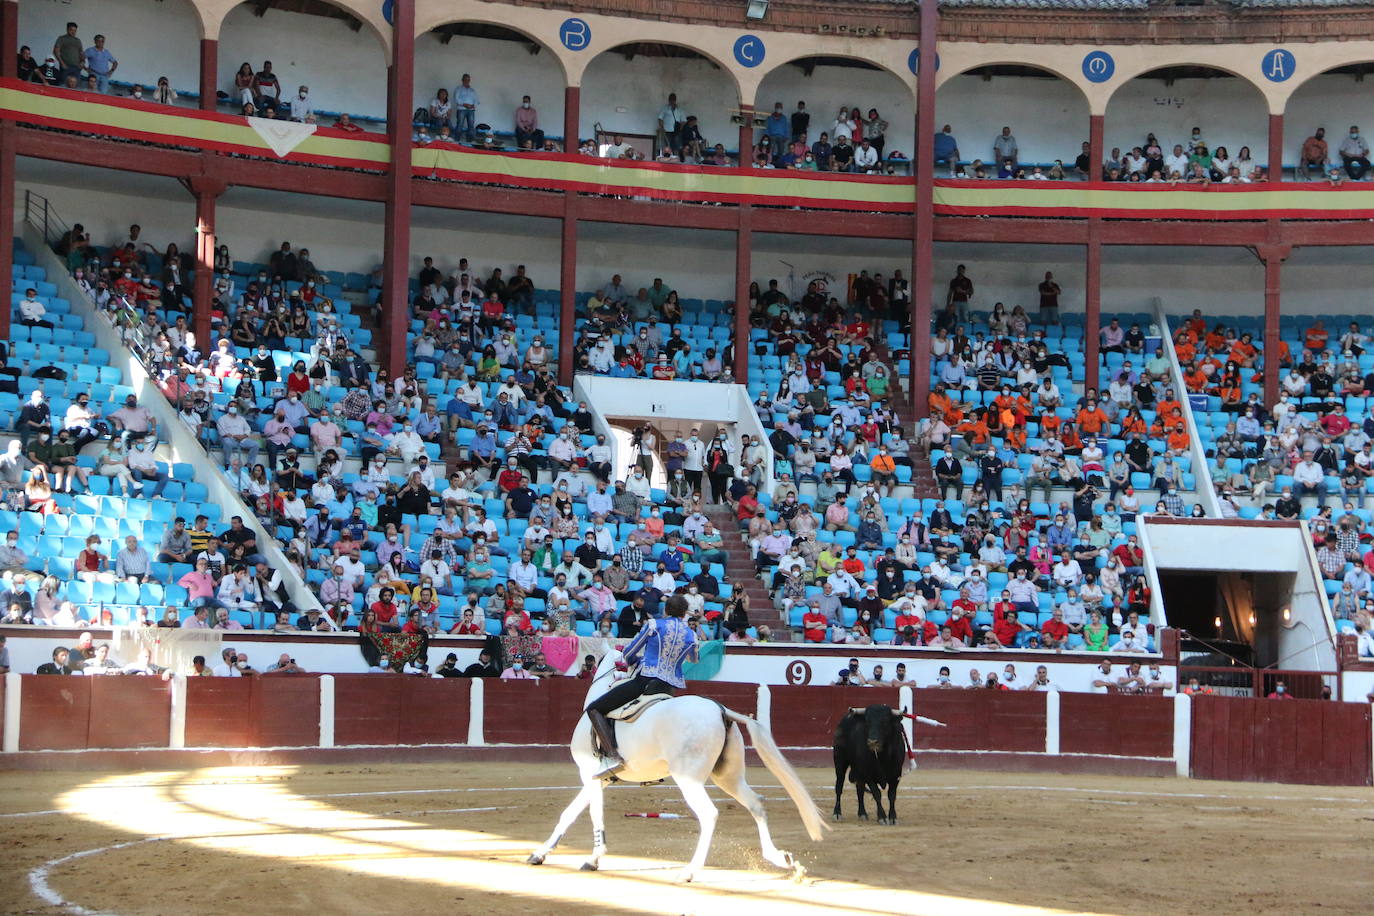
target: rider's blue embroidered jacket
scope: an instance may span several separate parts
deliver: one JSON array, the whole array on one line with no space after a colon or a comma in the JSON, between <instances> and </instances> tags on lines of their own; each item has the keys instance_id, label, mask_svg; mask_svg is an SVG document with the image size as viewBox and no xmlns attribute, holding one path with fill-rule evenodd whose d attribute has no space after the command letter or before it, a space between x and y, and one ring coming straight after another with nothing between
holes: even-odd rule
<instances>
[{"instance_id":1,"label":"rider's blue embroidered jacket","mask_svg":"<svg viewBox=\"0 0 1374 916\"><path fill-rule=\"evenodd\" d=\"M684 661L697 658L697 643L695 634L680 618L666 617L648 621L624 650L622 655L628 663L643 658L639 674L646 677L654 677L679 688L685 687L685 681L682 671Z\"/></svg>"}]
</instances>

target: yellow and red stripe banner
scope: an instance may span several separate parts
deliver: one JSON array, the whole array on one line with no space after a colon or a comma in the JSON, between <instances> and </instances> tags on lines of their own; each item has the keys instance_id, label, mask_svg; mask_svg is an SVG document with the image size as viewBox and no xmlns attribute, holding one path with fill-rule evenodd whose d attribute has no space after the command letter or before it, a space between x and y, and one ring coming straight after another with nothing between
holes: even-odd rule
<instances>
[{"instance_id":1,"label":"yellow and red stripe banner","mask_svg":"<svg viewBox=\"0 0 1374 916\"><path fill-rule=\"evenodd\" d=\"M876 212L913 212L915 186L909 177L822 174L783 170L764 170L608 160L578 154L506 153L438 143L412 150L412 164L414 176L553 190L582 192L664 200L697 201Z\"/></svg>"},{"instance_id":2,"label":"yellow and red stripe banner","mask_svg":"<svg viewBox=\"0 0 1374 916\"><path fill-rule=\"evenodd\" d=\"M670 201L695 201L857 212L912 213L916 182L909 176L865 176L605 160L576 154L492 151L437 143L411 150L411 170L415 177ZM1176 219L1208 221L1286 219L1374 219L1374 184L1282 183L1200 186L1135 183L957 180L934 180L934 210L939 215L1067 218ZM247 118L0 79L0 116L26 124L170 146L258 156L289 162L380 171L388 171L391 151L384 135L319 128L282 157L276 154Z\"/></svg>"},{"instance_id":3,"label":"yellow and red stripe banner","mask_svg":"<svg viewBox=\"0 0 1374 916\"><path fill-rule=\"evenodd\" d=\"M0 80L0 116L26 124L163 145L266 157L296 163L387 171L390 159L390 148L383 134L357 134L321 127L284 156L278 156L245 117L162 105L144 101L39 86L9 78Z\"/></svg>"}]
</instances>

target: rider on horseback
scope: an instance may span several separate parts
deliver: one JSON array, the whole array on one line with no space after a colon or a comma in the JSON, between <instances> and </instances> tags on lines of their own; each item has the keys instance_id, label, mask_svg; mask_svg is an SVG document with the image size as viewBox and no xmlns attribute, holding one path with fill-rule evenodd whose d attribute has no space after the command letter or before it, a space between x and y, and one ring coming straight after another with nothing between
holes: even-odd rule
<instances>
[{"instance_id":1,"label":"rider on horseback","mask_svg":"<svg viewBox=\"0 0 1374 916\"><path fill-rule=\"evenodd\" d=\"M643 658L636 676L610 689L587 706L586 712L603 752L600 769L594 778L602 779L612 776L624 768L625 764L618 752L614 731L607 715L638 697L648 694L670 693L686 686L681 667L686 660L697 660L698 646L695 633L683 620L687 611L686 598L673 594L665 602L665 617L648 621L623 651L623 659L627 664Z\"/></svg>"}]
</instances>

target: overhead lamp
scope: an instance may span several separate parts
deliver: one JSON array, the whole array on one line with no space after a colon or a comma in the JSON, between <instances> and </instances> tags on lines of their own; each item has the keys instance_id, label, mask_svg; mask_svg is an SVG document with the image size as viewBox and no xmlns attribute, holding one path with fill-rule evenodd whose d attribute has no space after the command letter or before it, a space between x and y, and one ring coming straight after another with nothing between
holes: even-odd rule
<instances>
[{"instance_id":1,"label":"overhead lamp","mask_svg":"<svg viewBox=\"0 0 1374 916\"><path fill-rule=\"evenodd\" d=\"M760 20L765 17L768 7L769 0L749 0L746 12L746 18L753 20Z\"/></svg>"}]
</instances>

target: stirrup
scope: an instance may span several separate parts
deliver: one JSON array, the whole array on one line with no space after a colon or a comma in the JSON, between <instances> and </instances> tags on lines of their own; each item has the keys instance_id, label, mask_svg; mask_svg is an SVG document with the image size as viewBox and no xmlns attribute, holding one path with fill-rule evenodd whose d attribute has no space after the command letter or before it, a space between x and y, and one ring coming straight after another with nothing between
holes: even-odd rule
<instances>
[{"instance_id":1,"label":"stirrup","mask_svg":"<svg viewBox=\"0 0 1374 916\"><path fill-rule=\"evenodd\" d=\"M600 760L600 767L593 777L595 779L601 780L613 778L617 774L625 768L625 762L617 755L610 757L602 757Z\"/></svg>"}]
</instances>

